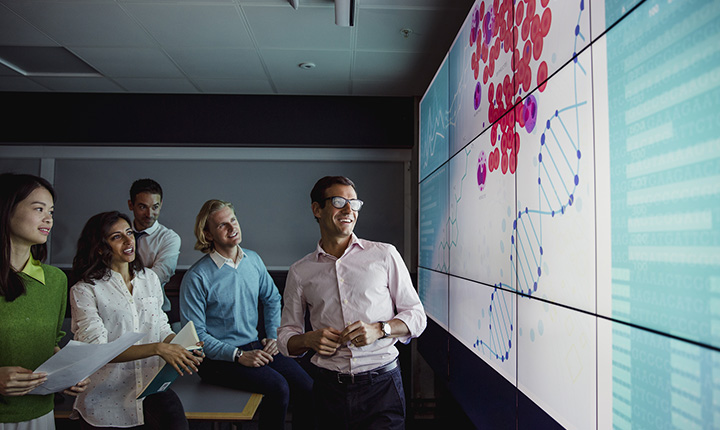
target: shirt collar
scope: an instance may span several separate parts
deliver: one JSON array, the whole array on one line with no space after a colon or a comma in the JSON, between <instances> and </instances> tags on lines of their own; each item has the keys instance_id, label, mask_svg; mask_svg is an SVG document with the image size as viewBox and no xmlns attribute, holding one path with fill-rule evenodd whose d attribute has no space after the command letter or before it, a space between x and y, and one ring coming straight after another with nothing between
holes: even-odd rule
<instances>
[{"instance_id":1,"label":"shirt collar","mask_svg":"<svg viewBox=\"0 0 720 430\"><path fill-rule=\"evenodd\" d=\"M155 232L156 232L159 227L159 222L156 220L151 227L141 231L144 233L151 235ZM135 233L140 232L140 231L135 229L134 224L134 220L133 222L133 229Z\"/></svg>"},{"instance_id":2,"label":"shirt collar","mask_svg":"<svg viewBox=\"0 0 720 430\"><path fill-rule=\"evenodd\" d=\"M33 258L32 253L25 266L21 272L45 285L45 280L44 271L42 268L41 263Z\"/></svg>"},{"instance_id":3,"label":"shirt collar","mask_svg":"<svg viewBox=\"0 0 720 430\"><path fill-rule=\"evenodd\" d=\"M355 245L361 248L364 248L362 244L354 233L352 233L350 242L344 252L343 256L347 254ZM321 245L321 241L318 241L315 253L316 255L316 259L319 260L323 256L335 258L334 256L324 251Z\"/></svg>"},{"instance_id":4,"label":"shirt collar","mask_svg":"<svg viewBox=\"0 0 720 430\"><path fill-rule=\"evenodd\" d=\"M225 264L226 264L236 269L239 265L245 255L241 247L240 248L238 244L239 258L236 264L232 259L227 258L223 256L213 249L209 254L210 257L219 269Z\"/></svg>"}]
</instances>

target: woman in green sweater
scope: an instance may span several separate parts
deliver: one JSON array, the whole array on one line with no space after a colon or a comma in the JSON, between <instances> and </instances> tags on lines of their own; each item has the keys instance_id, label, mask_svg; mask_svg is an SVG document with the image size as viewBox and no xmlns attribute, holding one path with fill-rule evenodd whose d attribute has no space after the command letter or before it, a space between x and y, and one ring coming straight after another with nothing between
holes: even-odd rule
<instances>
[{"instance_id":1,"label":"woman in green sweater","mask_svg":"<svg viewBox=\"0 0 720 430\"><path fill-rule=\"evenodd\" d=\"M65 334L61 330L66 308L67 280L62 270L40 263L47 255L46 242L53 224L54 190L46 180L35 176L6 173L0 175L0 430L55 429L53 413L54 395L27 395L35 388L46 381L46 374L32 371L59 350L58 343ZM73 395L83 391L89 381L85 380L65 392Z\"/></svg>"}]
</instances>

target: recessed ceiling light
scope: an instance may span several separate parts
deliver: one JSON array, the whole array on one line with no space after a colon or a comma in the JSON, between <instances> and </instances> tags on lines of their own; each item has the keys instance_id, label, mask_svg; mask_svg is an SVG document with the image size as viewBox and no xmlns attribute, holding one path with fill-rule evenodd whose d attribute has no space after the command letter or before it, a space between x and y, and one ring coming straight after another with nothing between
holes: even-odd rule
<instances>
[{"instance_id":1,"label":"recessed ceiling light","mask_svg":"<svg viewBox=\"0 0 720 430\"><path fill-rule=\"evenodd\" d=\"M404 28L400 30L400 32L404 38L407 38L412 34L413 30L409 28Z\"/></svg>"},{"instance_id":2,"label":"recessed ceiling light","mask_svg":"<svg viewBox=\"0 0 720 430\"><path fill-rule=\"evenodd\" d=\"M316 67L316 66L314 63L310 62L304 62L297 65L302 69L312 69Z\"/></svg>"},{"instance_id":3,"label":"recessed ceiling light","mask_svg":"<svg viewBox=\"0 0 720 430\"><path fill-rule=\"evenodd\" d=\"M99 72L69 51L62 47L39 47L17 46L0 46L0 63L24 76L49 76L72 77L93 77L102 76Z\"/></svg>"}]
</instances>

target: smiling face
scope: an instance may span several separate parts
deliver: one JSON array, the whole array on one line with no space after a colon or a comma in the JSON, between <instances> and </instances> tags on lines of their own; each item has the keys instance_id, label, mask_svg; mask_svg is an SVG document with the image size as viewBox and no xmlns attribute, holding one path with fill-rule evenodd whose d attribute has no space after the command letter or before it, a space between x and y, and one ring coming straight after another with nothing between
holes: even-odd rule
<instances>
[{"instance_id":1,"label":"smiling face","mask_svg":"<svg viewBox=\"0 0 720 430\"><path fill-rule=\"evenodd\" d=\"M329 200L325 200L325 204L322 208L318 202L313 202L312 206L313 214L318 220L320 227L322 237L324 242L331 240L337 242L350 238L353 232L359 214L351 209L349 203L340 209L335 208ZM355 190L352 186L347 185L335 184L325 190L325 197L334 197L338 196L349 200L357 198Z\"/></svg>"},{"instance_id":2,"label":"smiling face","mask_svg":"<svg viewBox=\"0 0 720 430\"><path fill-rule=\"evenodd\" d=\"M233 258L236 254L236 249L242 240L242 236L238 221L234 212L229 206L224 208L209 215L204 233L206 240L213 243L214 249L222 255L228 258Z\"/></svg>"},{"instance_id":3,"label":"smiling face","mask_svg":"<svg viewBox=\"0 0 720 430\"><path fill-rule=\"evenodd\" d=\"M121 272L120 267L134 261L135 259L135 239L133 231L128 222L123 219L118 219L110 228L105 240L111 251L111 268L117 272Z\"/></svg>"},{"instance_id":4,"label":"smiling face","mask_svg":"<svg viewBox=\"0 0 720 430\"><path fill-rule=\"evenodd\" d=\"M141 192L136 195L134 202L130 200L128 202L128 208L133 212L135 228L139 231L152 227L159 217L160 212L162 205L162 199L160 194L155 194L148 192Z\"/></svg>"},{"instance_id":5,"label":"smiling face","mask_svg":"<svg viewBox=\"0 0 720 430\"><path fill-rule=\"evenodd\" d=\"M10 238L12 246L29 246L46 243L48 236L53 225L53 220L54 202L52 196L48 190L43 187L38 187L29 194L27 198L18 203L13 212L10 219Z\"/></svg>"}]
</instances>

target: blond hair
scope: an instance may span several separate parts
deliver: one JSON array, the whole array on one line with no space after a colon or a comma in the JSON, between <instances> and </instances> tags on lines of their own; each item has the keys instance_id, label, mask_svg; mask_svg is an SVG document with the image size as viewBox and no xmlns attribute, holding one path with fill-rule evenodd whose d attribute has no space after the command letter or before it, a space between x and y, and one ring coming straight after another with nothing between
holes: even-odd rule
<instances>
[{"instance_id":1,"label":"blond hair","mask_svg":"<svg viewBox=\"0 0 720 430\"><path fill-rule=\"evenodd\" d=\"M195 225L194 232L197 240L194 249L201 251L203 253L210 253L214 248L213 242L207 240L205 235L208 219L210 215L227 207L234 211L234 208L232 204L228 202L216 199L212 199L205 202L197 215Z\"/></svg>"}]
</instances>

